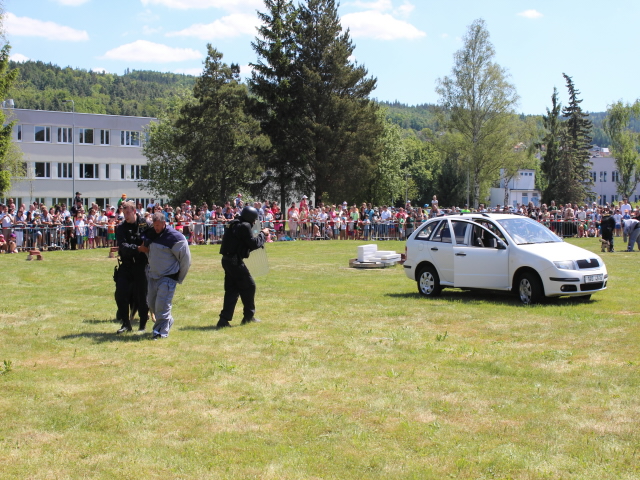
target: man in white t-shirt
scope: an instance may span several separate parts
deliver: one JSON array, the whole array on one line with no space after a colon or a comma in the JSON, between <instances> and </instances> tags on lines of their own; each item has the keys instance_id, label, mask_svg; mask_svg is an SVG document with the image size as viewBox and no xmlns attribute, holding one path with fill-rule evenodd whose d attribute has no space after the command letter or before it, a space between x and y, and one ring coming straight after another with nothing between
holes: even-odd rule
<instances>
[{"instance_id":1,"label":"man in white t-shirt","mask_svg":"<svg viewBox=\"0 0 640 480\"><path fill-rule=\"evenodd\" d=\"M631 214L632 208L632 207L629 203L628 198L623 198L623 203L620 207L620 212L622 216L625 216L625 213Z\"/></svg>"}]
</instances>

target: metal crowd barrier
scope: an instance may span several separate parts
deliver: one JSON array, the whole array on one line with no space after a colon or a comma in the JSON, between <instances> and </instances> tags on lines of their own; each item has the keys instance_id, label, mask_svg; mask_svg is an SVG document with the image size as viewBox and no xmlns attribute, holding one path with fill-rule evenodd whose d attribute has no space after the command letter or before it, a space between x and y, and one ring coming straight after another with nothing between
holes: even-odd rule
<instances>
[{"instance_id":1,"label":"metal crowd barrier","mask_svg":"<svg viewBox=\"0 0 640 480\"><path fill-rule=\"evenodd\" d=\"M321 222L312 220L298 221L282 220L269 222L263 221L259 222L258 229L269 228L275 237L281 237L286 240L360 240L364 241L395 240L405 241L415 229L424 222L414 222L412 228L395 221L383 222L371 224L360 221L355 222L337 223L330 221ZM92 246L96 248L115 246L115 240L111 246L107 238L108 226L94 225L94 242L89 244L89 227L85 224L82 239L76 233L76 228L72 226L56 225L15 225L9 230L16 234L16 244L19 249L41 248L51 250L68 250ZM217 244L221 242L227 223L207 221L209 222L169 222L169 224L185 235L190 244L195 245ZM573 220L552 219L540 221L560 237L585 236L599 236L598 227L600 222ZM590 223L595 224L595 233L590 235L588 231ZM5 240L10 240L5 233Z\"/></svg>"}]
</instances>

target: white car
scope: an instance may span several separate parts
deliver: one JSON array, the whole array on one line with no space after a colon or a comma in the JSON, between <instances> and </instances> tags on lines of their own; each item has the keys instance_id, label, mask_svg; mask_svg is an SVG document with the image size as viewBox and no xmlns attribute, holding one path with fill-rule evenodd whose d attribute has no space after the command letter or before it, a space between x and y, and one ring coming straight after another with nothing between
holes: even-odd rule
<instances>
[{"instance_id":1,"label":"white car","mask_svg":"<svg viewBox=\"0 0 640 480\"><path fill-rule=\"evenodd\" d=\"M436 296L446 287L512 291L518 295L523 304L533 304L547 297L572 296L588 300L592 293L606 288L608 275L605 264L599 256L579 247L566 243L545 226L529 218L517 215L476 213L433 218L419 226L406 242L404 270L408 278L417 282L419 292L426 296Z\"/></svg>"}]
</instances>

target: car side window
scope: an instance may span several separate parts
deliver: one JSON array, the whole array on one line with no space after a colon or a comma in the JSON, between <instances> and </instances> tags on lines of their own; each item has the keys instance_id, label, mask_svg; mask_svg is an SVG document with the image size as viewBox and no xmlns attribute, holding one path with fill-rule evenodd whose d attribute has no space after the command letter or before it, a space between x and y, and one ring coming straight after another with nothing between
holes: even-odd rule
<instances>
[{"instance_id":1,"label":"car side window","mask_svg":"<svg viewBox=\"0 0 640 480\"><path fill-rule=\"evenodd\" d=\"M439 225L432 236L431 241L446 243L452 243L451 232L447 221L443 220Z\"/></svg>"},{"instance_id":2,"label":"car side window","mask_svg":"<svg viewBox=\"0 0 640 480\"><path fill-rule=\"evenodd\" d=\"M458 245L463 245L461 246L467 245L466 234L467 228L469 224L464 222L453 220L452 224L457 246Z\"/></svg>"},{"instance_id":3,"label":"car side window","mask_svg":"<svg viewBox=\"0 0 640 480\"><path fill-rule=\"evenodd\" d=\"M422 240L429 240L433 232L439 224L438 222L431 222L427 224L426 223L425 227L420 230L416 236L415 239Z\"/></svg>"},{"instance_id":4,"label":"car side window","mask_svg":"<svg viewBox=\"0 0 640 480\"><path fill-rule=\"evenodd\" d=\"M471 236L471 246L485 248L497 248L498 244L498 237L491 232L484 228L479 225L474 225Z\"/></svg>"},{"instance_id":5,"label":"car side window","mask_svg":"<svg viewBox=\"0 0 640 480\"><path fill-rule=\"evenodd\" d=\"M491 222L487 220L483 219L474 219L474 222L479 223L477 224L481 225L486 228L491 232L493 233L504 242L508 245L508 243L501 231Z\"/></svg>"}]
</instances>

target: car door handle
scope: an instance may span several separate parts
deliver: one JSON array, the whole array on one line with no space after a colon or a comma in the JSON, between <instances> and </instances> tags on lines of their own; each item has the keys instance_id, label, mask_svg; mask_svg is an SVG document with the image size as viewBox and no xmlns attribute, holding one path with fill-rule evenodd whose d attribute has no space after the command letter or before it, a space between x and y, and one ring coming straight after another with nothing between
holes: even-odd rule
<instances>
[{"instance_id":1,"label":"car door handle","mask_svg":"<svg viewBox=\"0 0 640 480\"><path fill-rule=\"evenodd\" d=\"M432 247L431 250L434 251L438 251L438 248L436 247Z\"/></svg>"},{"instance_id":2,"label":"car door handle","mask_svg":"<svg viewBox=\"0 0 640 480\"><path fill-rule=\"evenodd\" d=\"M459 256L466 256L466 253L457 253L454 255Z\"/></svg>"}]
</instances>

